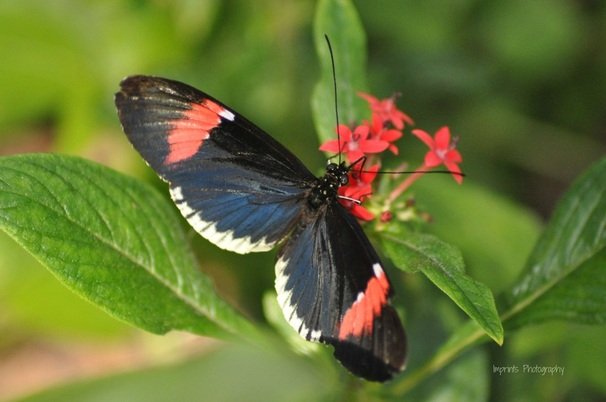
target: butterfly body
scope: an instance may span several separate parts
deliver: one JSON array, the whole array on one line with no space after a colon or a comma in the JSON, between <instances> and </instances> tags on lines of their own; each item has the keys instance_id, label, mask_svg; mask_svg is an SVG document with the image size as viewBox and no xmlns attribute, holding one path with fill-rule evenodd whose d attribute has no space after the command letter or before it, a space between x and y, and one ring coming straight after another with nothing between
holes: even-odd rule
<instances>
[{"instance_id":1,"label":"butterfly body","mask_svg":"<svg viewBox=\"0 0 606 402\"><path fill-rule=\"evenodd\" d=\"M170 195L182 214L196 231L219 247L239 253L266 251L280 245L275 268L278 300L287 321L305 339L333 345L338 360L353 373L369 380L385 381L403 369L406 355L406 340L400 319L389 301L393 292L380 260L359 224L338 201L338 188L347 183L349 168L344 164L329 163L323 177L316 177L289 151L257 126L210 96L182 83L157 77L134 76L124 79L115 101L121 122L129 140L146 161L170 187Z\"/></svg>"}]
</instances>

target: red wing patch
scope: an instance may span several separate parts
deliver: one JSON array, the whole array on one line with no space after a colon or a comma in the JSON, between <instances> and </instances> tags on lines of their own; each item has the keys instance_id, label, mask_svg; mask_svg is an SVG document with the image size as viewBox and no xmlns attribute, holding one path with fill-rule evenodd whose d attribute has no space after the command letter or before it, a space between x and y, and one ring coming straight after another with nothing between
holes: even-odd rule
<instances>
[{"instance_id":1,"label":"red wing patch","mask_svg":"<svg viewBox=\"0 0 606 402\"><path fill-rule=\"evenodd\" d=\"M339 339L344 340L350 336L359 337L363 335L371 335L373 330L373 325L375 318L379 316L383 307L387 304L387 300L389 291L389 283L385 274L379 264L375 264L373 268L375 275L370 279L364 292L360 292L357 299L345 313L341 322L339 333Z\"/></svg>"},{"instance_id":2,"label":"red wing patch","mask_svg":"<svg viewBox=\"0 0 606 402\"><path fill-rule=\"evenodd\" d=\"M232 114L219 105L207 99L200 104L193 103L190 110L186 111L181 119L173 121L171 130L169 131L167 140L169 147L169 152L164 162L166 165L176 163L188 159L197 153L203 144L204 140L209 138L211 130L218 126L221 121L221 115Z\"/></svg>"}]
</instances>

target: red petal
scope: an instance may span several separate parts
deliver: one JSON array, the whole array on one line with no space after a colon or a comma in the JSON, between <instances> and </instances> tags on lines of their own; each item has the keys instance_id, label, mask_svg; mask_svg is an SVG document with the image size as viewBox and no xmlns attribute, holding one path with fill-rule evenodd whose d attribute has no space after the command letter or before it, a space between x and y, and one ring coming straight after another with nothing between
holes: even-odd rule
<instances>
[{"instance_id":1,"label":"red petal","mask_svg":"<svg viewBox=\"0 0 606 402\"><path fill-rule=\"evenodd\" d=\"M435 140L436 148L441 149L448 149L450 146L450 132L448 127L444 126L437 131L435 135Z\"/></svg>"},{"instance_id":2,"label":"red petal","mask_svg":"<svg viewBox=\"0 0 606 402\"><path fill-rule=\"evenodd\" d=\"M353 136L353 138L357 141L361 141L365 140L368 136L370 131L370 129L368 125L363 124L358 126L354 129Z\"/></svg>"},{"instance_id":3,"label":"red petal","mask_svg":"<svg viewBox=\"0 0 606 402\"><path fill-rule=\"evenodd\" d=\"M322 144L319 148L319 150L329 152L338 153L339 151L338 140L330 140Z\"/></svg>"},{"instance_id":4,"label":"red petal","mask_svg":"<svg viewBox=\"0 0 606 402\"><path fill-rule=\"evenodd\" d=\"M352 163L356 162L364 156L364 153L358 149L354 150L351 150L346 152L346 156L349 162Z\"/></svg>"},{"instance_id":5,"label":"red petal","mask_svg":"<svg viewBox=\"0 0 606 402\"><path fill-rule=\"evenodd\" d=\"M364 207L358 204L354 204L350 211L352 215L353 215L362 220L366 221L370 221L374 219L374 214L368 210Z\"/></svg>"},{"instance_id":6,"label":"red petal","mask_svg":"<svg viewBox=\"0 0 606 402\"><path fill-rule=\"evenodd\" d=\"M445 161L445 166L452 172L457 173L461 173L461 171L458 165L454 163L446 162ZM464 177L458 174L452 174L452 175L454 179L458 184L462 184L463 178Z\"/></svg>"},{"instance_id":7,"label":"red petal","mask_svg":"<svg viewBox=\"0 0 606 402\"><path fill-rule=\"evenodd\" d=\"M341 190L343 189L343 191L339 191L340 195L342 195L351 198L358 199L358 197L356 195L357 190L355 186L351 186L350 188L349 184L347 187L342 187L338 189Z\"/></svg>"},{"instance_id":8,"label":"red petal","mask_svg":"<svg viewBox=\"0 0 606 402\"><path fill-rule=\"evenodd\" d=\"M370 184L362 184L355 187L355 188L351 193L350 197L358 200L361 201L369 197L372 193L372 189Z\"/></svg>"},{"instance_id":9,"label":"red petal","mask_svg":"<svg viewBox=\"0 0 606 402\"><path fill-rule=\"evenodd\" d=\"M397 130L389 129L391 130L385 130L381 132L380 139L385 141L392 142L402 137L402 135L403 135L401 131Z\"/></svg>"},{"instance_id":10,"label":"red petal","mask_svg":"<svg viewBox=\"0 0 606 402\"><path fill-rule=\"evenodd\" d=\"M433 149L434 147L434 140L428 133L423 130L417 129L413 130L412 131L413 136L414 135L427 145L429 148Z\"/></svg>"},{"instance_id":11,"label":"red petal","mask_svg":"<svg viewBox=\"0 0 606 402\"><path fill-rule=\"evenodd\" d=\"M427 167L434 167L439 165L443 163L443 160L432 151L430 151L425 155L425 159L424 162Z\"/></svg>"},{"instance_id":12,"label":"red petal","mask_svg":"<svg viewBox=\"0 0 606 402\"><path fill-rule=\"evenodd\" d=\"M377 153L381 152L385 150L389 147L389 143L385 141L377 140L364 140L359 142L359 146L360 150L365 153Z\"/></svg>"},{"instance_id":13,"label":"red petal","mask_svg":"<svg viewBox=\"0 0 606 402\"><path fill-rule=\"evenodd\" d=\"M393 125L396 129L401 130L404 128L404 124L403 120L399 117L392 113L391 112L388 116L389 120Z\"/></svg>"},{"instance_id":14,"label":"red petal","mask_svg":"<svg viewBox=\"0 0 606 402\"><path fill-rule=\"evenodd\" d=\"M400 119L408 124L414 124L414 122L412 118L405 113L401 111L398 109L394 110L397 114L399 119Z\"/></svg>"},{"instance_id":15,"label":"red petal","mask_svg":"<svg viewBox=\"0 0 606 402\"><path fill-rule=\"evenodd\" d=\"M369 94L362 92L358 92L358 96L364 99L368 102L372 109L377 106L379 105L379 100L375 97Z\"/></svg>"},{"instance_id":16,"label":"red petal","mask_svg":"<svg viewBox=\"0 0 606 402\"><path fill-rule=\"evenodd\" d=\"M370 129L370 132L371 136L378 136L382 133L383 129L383 121L380 115L376 113L373 110L372 115L371 122L373 122L369 125Z\"/></svg>"},{"instance_id":17,"label":"red petal","mask_svg":"<svg viewBox=\"0 0 606 402\"><path fill-rule=\"evenodd\" d=\"M462 157L458 150L452 149L446 153L445 158L446 161L454 163L461 163L462 161Z\"/></svg>"},{"instance_id":18,"label":"red petal","mask_svg":"<svg viewBox=\"0 0 606 402\"><path fill-rule=\"evenodd\" d=\"M380 166L379 164L375 164L365 171L364 170L361 174L361 181L365 183L369 184L373 182L377 175L378 169L379 171Z\"/></svg>"},{"instance_id":19,"label":"red petal","mask_svg":"<svg viewBox=\"0 0 606 402\"><path fill-rule=\"evenodd\" d=\"M347 142L351 140L352 134L351 130L347 125L341 124L338 127L337 132L339 135L342 142L343 143Z\"/></svg>"}]
</instances>

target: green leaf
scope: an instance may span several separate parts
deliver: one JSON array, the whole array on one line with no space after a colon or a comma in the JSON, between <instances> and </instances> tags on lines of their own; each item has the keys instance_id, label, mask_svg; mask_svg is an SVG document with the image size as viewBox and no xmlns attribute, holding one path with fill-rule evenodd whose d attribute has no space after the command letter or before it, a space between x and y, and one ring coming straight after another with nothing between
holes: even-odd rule
<instances>
[{"instance_id":1,"label":"green leaf","mask_svg":"<svg viewBox=\"0 0 606 402\"><path fill-rule=\"evenodd\" d=\"M152 188L102 166L78 158L45 154L33 154L0 158L0 227L33 255L69 288L115 317L154 333L161 334L173 329L185 330L205 335L224 336L230 333L253 334L253 327L217 296L209 279L200 272L180 226L174 208Z\"/></svg>"},{"instance_id":2,"label":"green leaf","mask_svg":"<svg viewBox=\"0 0 606 402\"><path fill-rule=\"evenodd\" d=\"M465 257L466 271L478 280L489 286L495 294L506 291L517 278L542 229L539 219L528 210L513 202L505 197L489 191L470 180L466 180L463 186L458 186L450 176L440 178L435 175L415 182L414 189L414 197L418 205L431 213L433 224L427 226L428 232L448 242L455 242Z\"/></svg>"},{"instance_id":3,"label":"green leaf","mask_svg":"<svg viewBox=\"0 0 606 402\"><path fill-rule=\"evenodd\" d=\"M559 202L551 219L529 258L522 276L509 295L509 308L504 317L511 328L552 319L561 319L590 324L606 324L606 273L603 269L606 261L606 159L603 159L592 167L575 182Z\"/></svg>"},{"instance_id":4,"label":"green leaf","mask_svg":"<svg viewBox=\"0 0 606 402\"><path fill-rule=\"evenodd\" d=\"M419 270L439 288L445 293L466 313L479 324L486 333L500 345L503 341L503 329L495 305L493 296L489 288L465 274L463 260L459 250L431 235L401 232L397 235L393 232L380 232L385 251L397 267L405 271L412 272Z\"/></svg>"},{"instance_id":5,"label":"green leaf","mask_svg":"<svg viewBox=\"0 0 606 402\"><path fill-rule=\"evenodd\" d=\"M113 340L133 333L132 327L114 319L72 292L53 278L35 259L0 229L0 285L1 325L5 334L0 341L0 347L7 337L7 328L16 328L15 334L23 336L33 333L38 337L47 336L57 339L63 337L90 340Z\"/></svg>"},{"instance_id":6,"label":"green leaf","mask_svg":"<svg viewBox=\"0 0 606 402\"><path fill-rule=\"evenodd\" d=\"M339 114L341 123L348 124L359 122L370 114L367 103L357 96L357 92L366 90L366 39L364 30L356 10L352 3L347 0L321 0L316 9L314 24L314 40L321 66L321 79L315 86L311 102L315 126L321 142L336 138L335 129L336 125L333 77L330 54L324 35L329 37L333 50L335 62Z\"/></svg>"}]
</instances>

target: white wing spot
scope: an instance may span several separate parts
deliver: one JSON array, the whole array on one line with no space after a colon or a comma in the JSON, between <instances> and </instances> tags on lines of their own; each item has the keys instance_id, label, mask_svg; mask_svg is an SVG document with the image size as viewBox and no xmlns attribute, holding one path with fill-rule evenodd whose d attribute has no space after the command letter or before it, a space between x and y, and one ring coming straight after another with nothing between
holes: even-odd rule
<instances>
[{"instance_id":1,"label":"white wing spot","mask_svg":"<svg viewBox=\"0 0 606 402\"><path fill-rule=\"evenodd\" d=\"M183 196L181 187L177 186L179 187L174 187L170 188L170 195L174 202L179 202L183 200Z\"/></svg>"},{"instance_id":2,"label":"white wing spot","mask_svg":"<svg viewBox=\"0 0 606 402\"><path fill-rule=\"evenodd\" d=\"M374 263L372 267L373 269L373 271L376 277L379 278L384 275L384 271L382 269L381 265L378 263Z\"/></svg>"},{"instance_id":3,"label":"white wing spot","mask_svg":"<svg viewBox=\"0 0 606 402\"><path fill-rule=\"evenodd\" d=\"M276 263L275 267L276 273L276 279L275 284L278 302L282 309L283 315L292 328L296 330L303 338L310 341L319 342L322 335L321 331L308 329L303 321L303 319L296 314L295 307L291 302L292 292L286 289L287 277L284 273L284 269L287 265L287 261L280 258Z\"/></svg>"},{"instance_id":4,"label":"white wing spot","mask_svg":"<svg viewBox=\"0 0 606 402\"><path fill-rule=\"evenodd\" d=\"M200 213L191 208L184 199L181 187L175 187L170 189L171 197L184 217L188 220L189 224L201 235L208 240L219 247L224 249L242 254L245 254L254 251L267 251L272 249L277 241L269 242L265 236L253 242L252 236L238 237L234 237L234 230L220 231L217 230L217 222L205 221L200 217Z\"/></svg>"},{"instance_id":5,"label":"white wing spot","mask_svg":"<svg viewBox=\"0 0 606 402\"><path fill-rule=\"evenodd\" d=\"M234 113L233 113L226 109L224 109L218 114L222 117L230 121L234 121L235 117Z\"/></svg>"}]
</instances>

